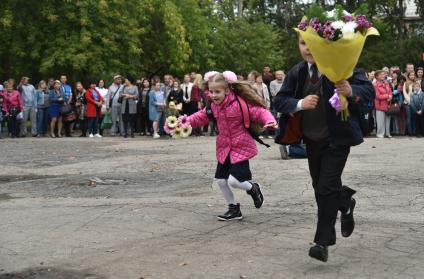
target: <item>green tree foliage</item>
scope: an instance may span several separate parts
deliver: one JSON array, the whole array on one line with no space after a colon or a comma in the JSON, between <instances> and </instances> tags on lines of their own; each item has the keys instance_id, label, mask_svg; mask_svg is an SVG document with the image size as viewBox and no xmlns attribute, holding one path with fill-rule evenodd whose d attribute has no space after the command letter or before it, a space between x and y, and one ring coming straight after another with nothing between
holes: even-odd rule
<instances>
[{"instance_id":1,"label":"green tree foliage","mask_svg":"<svg viewBox=\"0 0 424 279\"><path fill-rule=\"evenodd\" d=\"M224 22L216 26L216 30L212 36L214 44L214 59L216 63L216 69L221 70L230 69L239 72L249 71L253 69L261 70L265 62L274 67L281 67L284 63L284 59L279 42L281 41L279 33L274 30L271 26L262 22L256 22L250 23L242 18L238 18L233 21Z\"/></svg>"},{"instance_id":2,"label":"green tree foliage","mask_svg":"<svg viewBox=\"0 0 424 279\"><path fill-rule=\"evenodd\" d=\"M309 4L299 0L0 0L0 32L2 40L0 47L0 80L12 77L18 78L23 75L31 76L36 80L66 73L73 81L94 78L110 79L115 73L150 76L171 73L179 76L190 71L204 72L211 69L223 70L230 69L239 72L246 72L254 69L261 70L264 63L269 63L274 69L281 68L288 69L300 60L297 48L297 36L293 29L304 14ZM394 64L403 65L407 62L417 63L424 48L422 35L411 33L408 24L402 16L404 0L374 1L335 0L331 1L313 1L329 9L338 3L350 11L359 10L373 16L382 36L369 39L359 64L368 69ZM415 0L419 13L423 15L424 0Z\"/></svg>"}]
</instances>

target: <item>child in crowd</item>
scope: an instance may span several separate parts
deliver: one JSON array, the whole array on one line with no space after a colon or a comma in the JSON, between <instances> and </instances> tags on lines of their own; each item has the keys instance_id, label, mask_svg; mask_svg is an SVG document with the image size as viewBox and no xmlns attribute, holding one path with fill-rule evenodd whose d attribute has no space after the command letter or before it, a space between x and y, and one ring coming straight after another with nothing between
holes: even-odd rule
<instances>
[{"instance_id":1,"label":"child in crowd","mask_svg":"<svg viewBox=\"0 0 424 279\"><path fill-rule=\"evenodd\" d=\"M266 109L266 105L255 93L253 88L247 83L238 81L236 75L231 72L227 71L223 73L210 72L205 75L205 80L212 100L211 109L216 120L220 132L217 138L217 147L216 154L218 161L215 178L229 206L228 212L218 216L218 220L238 220L242 219L242 214L240 210L240 204L236 202L234 195L229 186L245 190L252 197L256 208L261 208L264 199L258 183L251 182L252 176L249 166L249 159L253 158L258 152L254 140L249 132L244 125L244 120L241 107L240 97L248 104L251 123L260 125L265 128L277 128L276 121L270 112ZM209 117L206 108L188 117L187 122L194 128L203 126L209 124Z\"/></svg>"},{"instance_id":2,"label":"child in crowd","mask_svg":"<svg viewBox=\"0 0 424 279\"><path fill-rule=\"evenodd\" d=\"M415 124L417 137L421 137L424 136L424 113L423 115L424 109L424 94L421 89L421 83L417 82L413 84L413 90L411 95L410 104L413 113Z\"/></svg>"}]
</instances>

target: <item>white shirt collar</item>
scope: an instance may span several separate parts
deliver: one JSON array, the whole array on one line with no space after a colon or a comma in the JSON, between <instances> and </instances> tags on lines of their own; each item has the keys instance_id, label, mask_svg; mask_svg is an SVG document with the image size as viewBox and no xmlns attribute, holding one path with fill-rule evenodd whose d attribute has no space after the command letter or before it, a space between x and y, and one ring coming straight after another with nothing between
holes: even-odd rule
<instances>
[{"instance_id":1,"label":"white shirt collar","mask_svg":"<svg viewBox=\"0 0 424 279\"><path fill-rule=\"evenodd\" d=\"M308 69L309 75L311 78L312 74L311 67L313 64L308 62ZM318 77L321 77L321 73L319 71L317 67L318 75Z\"/></svg>"}]
</instances>

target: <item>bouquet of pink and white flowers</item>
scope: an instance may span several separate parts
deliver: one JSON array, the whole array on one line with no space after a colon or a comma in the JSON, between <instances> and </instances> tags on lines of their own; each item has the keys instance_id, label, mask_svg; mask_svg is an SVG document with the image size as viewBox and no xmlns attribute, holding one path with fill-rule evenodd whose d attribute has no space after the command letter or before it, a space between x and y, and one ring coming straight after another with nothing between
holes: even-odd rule
<instances>
[{"instance_id":1,"label":"bouquet of pink and white flowers","mask_svg":"<svg viewBox=\"0 0 424 279\"><path fill-rule=\"evenodd\" d=\"M175 139L185 138L191 135L192 129L187 120L187 116L183 115L178 118L175 116L170 116L166 119L164 127L164 131Z\"/></svg>"},{"instance_id":2,"label":"bouquet of pink and white flowers","mask_svg":"<svg viewBox=\"0 0 424 279\"><path fill-rule=\"evenodd\" d=\"M373 24L367 20L366 16L362 15L357 15L351 14L339 7L331 11L325 12L319 8L315 7L311 9L309 16L305 16L299 24L298 29L305 32L307 28L310 27L321 37L330 41L336 41L343 38L346 39L352 39L355 33L359 31L362 35L366 35L369 29L373 27Z\"/></svg>"},{"instance_id":3,"label":"bouquet of pink and white flowers","mask_svg":"<svg viewBox=\"0 0 424 279\"><path fill-rule=\"evenodd\" d=\"M306 43L317 65L319 71L325 75L328 79L334 83L347 79L352 76L354 68L358 62L361 53L367 36L372 35L380 35L377 31L364 15L357 15L351 14L343 10L342 6L337 6L334 10L326 12L323 8L313 5L308 12L307 16L303 17L297 28L295 29ZM335 91L330 103L337 113L341 113L342 119L346 121L349 115L347 100L344 96Z\"/></svg>"}]
</instances>

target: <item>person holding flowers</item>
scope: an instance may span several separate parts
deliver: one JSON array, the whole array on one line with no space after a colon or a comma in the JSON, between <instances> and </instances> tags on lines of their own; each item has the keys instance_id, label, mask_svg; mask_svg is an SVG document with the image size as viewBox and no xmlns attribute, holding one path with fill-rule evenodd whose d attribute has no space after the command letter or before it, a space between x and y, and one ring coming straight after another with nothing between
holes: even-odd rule
<instances>
[{"instance_id":1,"label":"person holding flowers","mask_svg":"<svg viewBox=\"0 0 424 279\"><path fill-rule=\"evenodd\" d=\"M184 116L179 118L179 123L182 128L189 125L195 128L207 125L212 117L216 120L218 128L220 132L217 138L216 147L217 147L216 154L218 162L215 178L229 207L227 212L218 216L218 220L224 221L229 220L238 220L242 219L242 214L240 208L230 187L245 190L252 198L256 208L261 208L264 199L258 183L251 182L252 176L249 165L249 160L254 157L258 153L254 139L245 125L245 114L248 114L252 125L255 125L271 129L278 128L274 117L266 108L265 103L256 95L252 86L245 82L239 82L236 75L233 72L227 71L222 73L214 72L210 72L206 73L204 79L207 83L207 87L212 101L210 108L206 107L194 114L188 117ZM247 105L248 109L243 110L243 104Z\"/></svg>"},{"instance_id":2,"label":"person holding flowers","mask_svg":"<svg viewBox=\"0 0 424 279\"><path fill-rule=\"evenodd\" d=\"M298 27L298 45L303 61L293 67L288 73L283 85L275 99L275 107L282 115L279 121L280 130L275 140L279 144L291 144L298 143L303 139L306 144L309 169L318 209L318 221L314 240L315 244L309 250L309 256L325 263L328 259L328 246L336 244L336 232L335 227L338 211L341 211L341 228L342 236L349 237L354 229L353 211L357 202L351 197L357 192L342 184L341 178L351 147L364 142L359 123L360 115L359 111L360 105L374 100L374 90L370 81L359 71L355 67L367 35L378 33L363 16L353 16L340 9L326 15L319 12L315 6L308 17L304 18Z\"/></svg>"}]
</instances>

